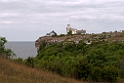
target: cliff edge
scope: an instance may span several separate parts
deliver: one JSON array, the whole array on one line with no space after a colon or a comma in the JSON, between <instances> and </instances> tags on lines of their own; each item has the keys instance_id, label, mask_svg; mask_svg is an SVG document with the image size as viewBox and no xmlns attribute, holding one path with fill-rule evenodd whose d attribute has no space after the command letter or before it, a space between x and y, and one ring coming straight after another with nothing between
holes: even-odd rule
<instances>
[{"instance_id":1,"label":"cliff edge","mask_svg":"<svg viewBox=\"0 0 124 83\"><path fill-rule=\"evenodd\" d=\"M124 43L124 31L120 32L114 31L116 32L105 32L98 34L82 34L76 35L78 34L72 35L74 34L70 35L64 35L60 36L62 35L58 36L42 36L38 38L35 42L35 46L37 49L38 50L40 46L41 42L45 41L47 44L48 45L55 43L61 42L68 43L70 42L77 43L81 40L85 42L87 44L91 44L93 42L104 41L108 41L112 42L115 41L119 41L123 43Z\"/></svg>"}]
</instances>

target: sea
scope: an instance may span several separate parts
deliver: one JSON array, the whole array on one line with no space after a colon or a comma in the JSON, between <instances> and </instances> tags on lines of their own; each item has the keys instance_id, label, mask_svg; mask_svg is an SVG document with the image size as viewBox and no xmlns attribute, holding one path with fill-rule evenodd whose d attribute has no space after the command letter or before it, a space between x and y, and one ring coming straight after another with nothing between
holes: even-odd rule
<instances>
[{"instance_id":1,"label":"sea","mask_svg":"<svg viewBox=\"0 0 124 83\"><path fill-rule=\"evenodd\" d=\"M31 41L27 42L23 41L25 42L20 41L22 42L7 42L5 45L5 46L6 49L10 49L16 54L16 58L21 58L25 59L29 57L29 56L32 57L36 57L37 53L37 50L35 46L35 42Z\"/></svg>"}]
</instances>

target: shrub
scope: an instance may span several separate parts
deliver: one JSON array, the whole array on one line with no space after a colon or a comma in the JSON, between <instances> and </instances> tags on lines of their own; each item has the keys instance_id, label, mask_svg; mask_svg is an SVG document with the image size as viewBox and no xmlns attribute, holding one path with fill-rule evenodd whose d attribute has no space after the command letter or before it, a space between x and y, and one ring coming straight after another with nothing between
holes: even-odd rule
<instances>
[{"instance_id":1,"label":"shrub","mask_svg":"<svg viewBox=\"0 0 124 83\"><path fill-rule=\"evenodd\" d=\"M119 69L113 66L109 65L107 67L106 65L103 69L103 73L102 74L103 80L109 82L113 82L117 81L117 79L119 76Z\"/></svg>"},{"instance_id":2,"label":"shrub","mask_svg":"<svg viewBox=\"0 0 124 83\"><path fill-rule=\"evenodd\" d=\"M0 55L1 55L6 58L11 58L12 60L13 56L17 56L14 54L14 51L13 53L11 49L5 49L5 45L4 47L5 43L7 43L7 41L4 37L0 37Z\"/></svg>"},{"instance_id":3,"label":"shrub","mask_svg":"<svg viewBox=\"0 0 124 83\"><path fill-rule=\"evenodd\" d=\"M26 65L32 67L33 69L34 65L34 62L33 57L31 57L29 56L26 60Z\"/></svg>"},{"instance_id":4,"label":"shrub","mask_svg":"<svg viewBox=\"0 0 124 83\"><path fill-rule=\"evenodd\" d=\"M74 78L79 80L83 79L84 80L88 80L90 77L92 69L92 65L91 64L86 61L88 60L83 59L81 60L79 60L74 66L73 76Z\"/></svg>"},{"instance_id":5,"label":"shrub","mask_svg":"<svg viewBox=\"0 0 124 83\"><path fill-rule=\"evenodd\" d=\"M91 77L93 81L99 82L102 81L102 72L103 72L102 68L98 67L94 67L92 71Z\"/></svg>"},{"instance_id":6,"label":"shrub","mask_svg":"<svg viewBox=\"0 0 124 83\"><path fill-rule=\"evenodd\" d=\"M68 35L72 35L72 30L68 30L70 31L66 34Z\"/></svg>"}]
</instances>

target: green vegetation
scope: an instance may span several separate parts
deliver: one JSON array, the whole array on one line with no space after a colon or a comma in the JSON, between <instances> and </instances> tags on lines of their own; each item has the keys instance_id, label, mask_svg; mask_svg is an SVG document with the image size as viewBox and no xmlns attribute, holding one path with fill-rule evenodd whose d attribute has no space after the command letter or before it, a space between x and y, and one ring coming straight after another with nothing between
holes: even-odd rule
<instances>
[{"instance_id":1,"label":"green vegetation","mask_svg":"<svg viewBox=\"0 0 124 83\"><path fill-rule=\"evenodd\" d=\"M25 60L24 60L21 58L16 59L14 58L13 60L12 56L14 56L14 53L9 49L5 49L4 44L8 41L5 38L1 37L0 40L0 83L81 83L73 79L65 78L61 77L57 75L55 75L50 72L39 70L35 68L30 68L35 66L32 64L34 63L34 59L31 57L29 57ZM43 44L42 46L44 46ZM27 65L24 65L25 64Z\"/></svg>"},{"instance_id":2,"label":"green vegetation","mask_svg":"<svg viewBox=\"0 0 124 83\"><path fill-rule=\"evenodd\" d=\"M74 79L61 77L57 75L53 74L50 72L39 70L35 68L31 68L24 65L18 63L12 60L6 58L0 57L0 83L82 83L75 80Z\"/></svg>"},{"instance_id":3,"label":"green vegetation","mask_svg":"<svg viewBox=\"0 0 124 83\"><path fill-rule=\"evenodd\" d=\"M4 37L0 37L0 55L3 57L9 58L13 58L15 55L12 51L11 49L5 49L5 45L4 47L5 43L7 43L7 41Z\"/></svg>"},{"instance_id":4,"label":"green vegetation","mask_svg":"<svg viewBox=\"0 0 124 83\"><path fill-rule=\"evenodd\" d=\"M45 41L43 41L38 52L38 55L33 59L33 63L30 63L35 67L48 70L56 73L66 77L70 77L74 78L78 80L90 81L103 82L114 82L119 80L117 79L120 79L124 77L124 58L121 57L124 57L124 43L119 42L115 41L117 42L93 42L93 43L88 45L81 41L77 44L73 43L57 43L50 45L46 45Z\"/></svg>"},{"instance_id":5,"label":"green vegetation","mask_svg":"<svg viewBox=\"0 0 124 83\"><path fill-rule=\"evenodd\" d=\"M58 35L58 37L66 36L64 35L66 34L62 34Z\"/></svg>"},{"instance_id":6,"label":"green vegetation","mask_svg":"<svg viewBox=\"0 0 124 83\"><path fill-rule=\"evenodd\" d=\"M72 31L70 29L69 32L68 31L67 35L72 35Z\"/></svg>"},{"instance_id":7,"label":"green vegetation","mask_svg":"<svg viewBox=\"0 0 124 83\"><path fill-rule=\"evenodd\" d=\"M56 76L58 75L54 75L41 71L42 70L47 70L65 77L73 78L77 80L92 82L116 82L122 80L123 82L124 74L124 43L117 41L112 42L108 41L95 41L90 44L85 44L83 40L79 41L79 43L69 42L62 42L50 44L49 45L45 42L47 41L42 41L36 57L35 58L31 57L26 58L28 59L23 60L22 58L15 59L14 58L12 62L9 58L13 58L11 57L15 55L14 54L10 49L5 49L4 44L7 42L6 39L1 37L0 40L0 81L3 83L7 82L12 83L18 82L19 83L28 83L26 82L33 83L50 83L48 82L55 83L59 83L57 82L64 83L70 83L75 82L73 83L78 83L78 82L72 79L67 79L69 80ZM24 64L28 65L26 66L22 65ZM18 62L18 64L16 63L14 62ZM104 39L103 35L101 38L103 37Z\"/></svg>"}]
</instances>

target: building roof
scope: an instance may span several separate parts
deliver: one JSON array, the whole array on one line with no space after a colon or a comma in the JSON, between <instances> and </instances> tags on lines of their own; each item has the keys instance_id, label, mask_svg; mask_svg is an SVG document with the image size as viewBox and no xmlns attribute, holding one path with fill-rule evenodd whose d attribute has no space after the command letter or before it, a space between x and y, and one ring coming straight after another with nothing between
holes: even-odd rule
<instances>
[{"instance_id":1,"label":"building roof","mask_svg":"<svg viewBox=\"0 0 124 83\"><path fill-rule=\"evenodd\" d=\"M53 30L54 31L50 31L52 32L45 34L49 36L50 36L58 34Z\"/></svg>"}]
</instances>

